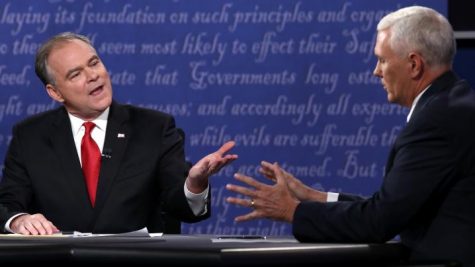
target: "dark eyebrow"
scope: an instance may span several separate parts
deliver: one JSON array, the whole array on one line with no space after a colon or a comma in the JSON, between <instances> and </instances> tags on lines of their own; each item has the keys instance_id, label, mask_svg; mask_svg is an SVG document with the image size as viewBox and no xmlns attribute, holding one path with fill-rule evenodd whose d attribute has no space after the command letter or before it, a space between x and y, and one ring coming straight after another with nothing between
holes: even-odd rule
<instances>
[{"instance_id":1,"label":"dark eyebrow","mask_svg":"<svg viewBox=\"0 0 475 267\"><path fill-rule=\"evenodd\" d=\"M70 70L66 73L66 78L68 78L72 73L80 70L84 68L80 66L79 66L77 67L76 67ZM93 55L88 61L88 64L95 60L99 60L99 57L97 55Z\"/></svg>"},{"instance_id":2,"label":"dark eyebrow","mask_svg":"<svg viewBox=\"0 0 475 267\"><path fill-rule=\"evenodd\" d=\"M95 60L99 60L99 57L97 55L93 55L89 60L88 63L90 63Z\"/></svg>"},{"instance_id":3,"label":"dark eyebrow","mask_svg":"<svg viewBox=\"0 0 475 267\"><path fill-rule=\"evenodd\" d=\"M72 73L78 71L82 69L82 67L76 67L70 70L66 73L66 78L69 78Z\"/></svg>"}]
</instances>

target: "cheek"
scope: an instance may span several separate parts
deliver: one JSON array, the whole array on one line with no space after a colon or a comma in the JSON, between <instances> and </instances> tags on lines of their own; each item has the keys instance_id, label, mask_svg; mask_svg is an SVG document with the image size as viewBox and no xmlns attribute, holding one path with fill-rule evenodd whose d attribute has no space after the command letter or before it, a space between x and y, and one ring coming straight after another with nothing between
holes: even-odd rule
<instances>
[{"instance_id":1,"label":"cheek","mask_svg":"<svg viewBox=\"0 0 475 267\"><path fill-rule=\"evenodd\" d=\"M386 82L391 82L394 78L394 71L390 68L385 68L383 71L383 76Z\"/></svg>"},{"instance_id":2,"label":"cheek","mask_svg":"<svg viewBox=\"0 0 475 267\"><path fill-rule=\"evenodd\" d=\"M87 90L82 86L75 85L71 85L71 86L67 88L69 89L68 92L64 95L66 96L70 99L72 99L78 101L79 99L83 99L84 96L87 95Z\"/></svg>"}]
</instances>

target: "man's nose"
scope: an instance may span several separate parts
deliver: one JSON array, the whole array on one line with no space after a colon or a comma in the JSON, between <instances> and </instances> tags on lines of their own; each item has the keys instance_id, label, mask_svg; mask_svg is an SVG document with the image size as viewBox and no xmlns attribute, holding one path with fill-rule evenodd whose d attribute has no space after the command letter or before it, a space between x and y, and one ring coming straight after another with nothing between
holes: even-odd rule
<instances>
[{"instance_id":1,"label":"man's nose","mask_svg":"<svg viewBox=\"0 0 475 267\"><path fill-rule=\"evenodd\" d=\"M381 70L379 64L379 62L377 62L375 67L373 71L373 75L380 78L382 77Z\"/></svg>"},{"instance_id":2,"label":"man's nose","mask_svg":"<svg viewBox=\"0 0 475 267\"><path fill-rule=\"evenodd\" d=\"M88 82L89 81L94 81L98 79L99 75L97 71L98 70L96 70L92 68L86 68L86 73Z\"/></svg>"}]
</instances>

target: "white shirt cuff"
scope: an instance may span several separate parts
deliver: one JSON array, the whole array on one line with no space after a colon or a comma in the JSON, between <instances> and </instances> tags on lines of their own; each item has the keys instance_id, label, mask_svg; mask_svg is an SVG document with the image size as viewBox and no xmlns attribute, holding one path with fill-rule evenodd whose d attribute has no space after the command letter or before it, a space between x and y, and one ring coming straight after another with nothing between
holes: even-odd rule
<instances>
[{"instance_id":1,"label":"white shirt cuff","mask_svg":"<svg viewBox=\"0 0 475 267\"><path fill-rule=\"evenodd\" d=\"M196 216L204 214L207 212L207 204L208 200L209 184L207 187L203 192L196 194L188 190L188 189L185 182L184 189L185 195L187 199L188 203L194 214Z\"/></svg>"},{"instance_id":2,"label":"white shirt cuff","mask_svg":"<svg viewBox=\"0 0 475 267\"><path fill-rule=\"evenodd\" d=\"M18 214L17 214L11 217L6 223L4 227L5 231L11 233L15 233L11 230L10 226L11 222L16 218L22 215L26 214L28 213L20 213Z\"/></svg>"},{"instance_id":3,"label":"white shirt cuff","mask_svg":"<svg viewBox=\"0 0 475 267\"><path fill-rule=\"evenodd\" d=\"M336 202L338 201L339 193L327 192L327 202Z\"/></svg>"}]
</instances>

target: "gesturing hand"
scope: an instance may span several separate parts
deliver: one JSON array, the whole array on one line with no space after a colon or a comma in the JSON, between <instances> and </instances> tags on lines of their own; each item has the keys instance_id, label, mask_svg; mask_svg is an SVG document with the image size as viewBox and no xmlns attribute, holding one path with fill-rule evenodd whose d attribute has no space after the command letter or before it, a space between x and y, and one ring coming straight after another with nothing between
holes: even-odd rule
<instances>
[{"instance_id":1,"label":"gesturing hand","mask_svg":"<svg viewBox=\"0 0 475 267\"><path fill-rule=\"evenodd\" d=\"M311 201L326 202L327 197L327 193L316 190L306 185L301 181L290 173L281 168L280 169L283 177L287 183L289 189L294 197L300 201ZM259 170L261 174L275 182L276 180L275 174L272 168L273 164L262 160L260 170Z\"/></svg>"},{"instance_id":2,"label":"gesturing hand","mask_svg":"<svg viewBox=\"0 0 475 267\"><path fill-rule=\"evenodd\" d=\"M217 172L226 165L237 159L239 157L235 154L227 154L235 145L235 141L229 141L224 144L216 151L206 156L200 160L190 169L186 183L187 183L187 187L191 192L196 193L202 192L207 186L209 177Z\"/></svg>"},{"instance_id":3,"label":"gesturing hand","mask_svg":"<svg viewBox=\"0 0 475 267\"><path fill-rule=\"evenodd\" d=\"M245 221L262 218L266 218L284 221L288 222L292 222L295 210L299 202L292 194L288 187L284 172L282 170L277 164L271 164L268 168L268 170L275 179L275 185L269 185L256 181L254 178L237 173L235 176L236 179L250 186L251 188L230 184L226 185L226 189L249 197L249 199L229 197L225 200L230 203L254 209L250 213L236 217L235 221Z\"/></svg>"}]
</instances>

